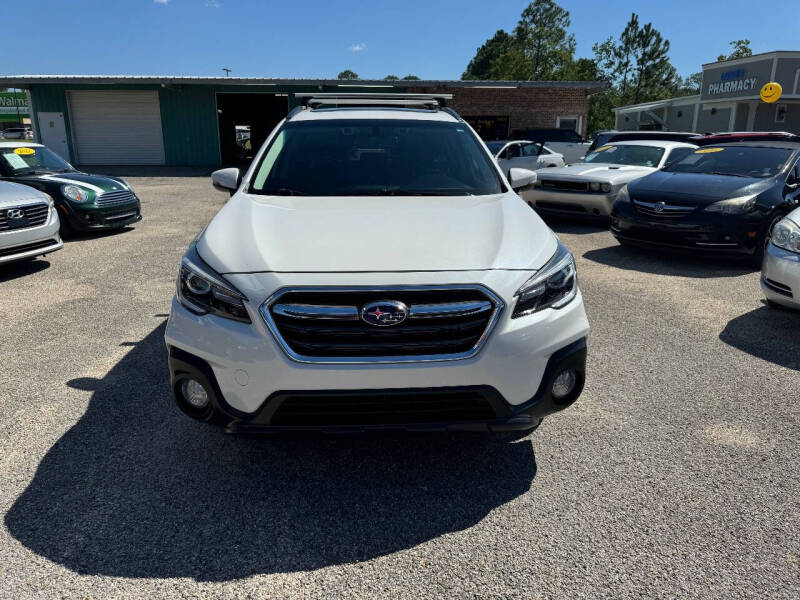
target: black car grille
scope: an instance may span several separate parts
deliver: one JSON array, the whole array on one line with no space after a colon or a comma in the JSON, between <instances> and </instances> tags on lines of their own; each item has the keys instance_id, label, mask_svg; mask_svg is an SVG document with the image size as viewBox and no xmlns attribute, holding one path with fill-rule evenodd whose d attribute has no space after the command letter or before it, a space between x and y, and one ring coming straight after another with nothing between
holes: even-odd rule
<instances>
[{"instance_id":1,"label":"black car grille","mask_svg":"<svg viewBox=\"0 0 800 600\"><path fill-rule=\"evenodd\" d=\"M270 420L270 426L351 426L424 424L484 421L497 417L496 412L484 394L477 390L444 388L440 390L354 391L307 393L291 393L278 400L280 404Z\"/></svg>"},{"instance_id":2,"label":"black car grille","mask_svg":"<svg viewBox=\"0 0 800 600\"><path fill-rule=\"evenodd\" d=\"M477 353L503 306L501 300L483 287L470 287L332 290L328 289L297 289L284 291L262 307L262 313L284 349L292 358L314 362L370 362L382 359L411 360L465 358ZM370 302L395 301L404 303L408 308L407 318L398 324L387 326L372 325L361 319L362 308Z\"/></svg>"},{"instance_id":3,"label":"black car grille","mask_svg":"<svg viewBox=\"0 0 800 600\"><path fill-rule=\"evenodd\" d=\"M105 192L96 197L96 204L99 206L110 206L132 202L137 199L131 190L120 190L118 191Z\"/></svg>"},{"instance_id":4,"label":"black car grille","mask_svg":"<svg viewBox=\"0 0 800 600\"><path fill-rule=\"evenodd\" d=\"M41 203L30 205L13 207L5 209L0 209L0 230L22 229L40 226L46 223L49 215L49 204ZM22 211L22 216L15 215L16 211ZM11 217L8 213L12 213Z\"/></svg>"},{"instance_id":5,"label":"black car grille","mask_svg":"<svg viewBox=\"0 0 800 600\"><path fill-rule=\"evenodd\" d=\"M546 179L540 179L539 182L542 188L559 190L583 192L589 192L589 182L572 181L547 179Z\"/></svg>"},{"instance_id":6,"label":"black car grille","mask_svg":"<svg viewBox=\"0 0 800 600\"><path fill-rule=\"evenodd\" d=\"M662 218L673 218L685 216L691 213L697 208L696 205L659 202L650 202L639 200L633 200L633 204L637 212L648 216Z\"/></svg>"}]
</instances>

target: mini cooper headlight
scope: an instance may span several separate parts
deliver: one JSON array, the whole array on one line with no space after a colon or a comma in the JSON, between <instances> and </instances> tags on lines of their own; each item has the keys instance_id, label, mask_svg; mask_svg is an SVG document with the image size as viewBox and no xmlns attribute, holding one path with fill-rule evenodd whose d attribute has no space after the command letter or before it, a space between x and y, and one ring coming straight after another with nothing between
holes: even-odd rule
<instances>
[{"instance_id":1,"label":"mini cooper headlight","mask_svg":"<svg viewBox=\"0 0 800 600\"><path fill-rule=\"evenodd\" d=\"M548 308L558 309L565 306L577 296L577 273L574 258L570 251L559 240L556 252L547 264L536 274L527 281L516 293L517 301L511 318L521 317Z\"/></svg>"},{"instance_id":2,"label":"mini cooper headlight","mask_svg":"<svg viewBox=\"0 0 800 600\"><path fill-rule=\"evenodd\" d=\"M772 233L771 242L776 246L795 253L800 253L800 227L788 218L785 218L775 225Z\"/></svg>"},{"instance_id":3,"label":"mini cooper headlight","mask_svg":"<svg viewBox=\"0 0 800 600\"><path fill-rule=\"evenodd\" d=\"M81 203L89 200L90 194L88 190L72 184L64 184L61 189L63 195L70 200Z\"/></svg>"},{"instance_id":4,"label":"mini cooper headlight","mask_svg":"<svg viewBox=\"0 0 800 600\"><path fill-rule=\"evenodd\" d=\"M193 243L182 260L177 283L177 296L182 305L191 311L200 314L214 314L218 316L247 323L251 322L244 305L247 298L204 263L197 252Z\"/></svg>"},{"instance_id":5,"label":"mini cooper headlight","mask_svg":"<svg viewBox=\"0 0 800 600\"><path fill-rule=\"evenodd\" d=\"M750 211L755 204L756 195L750 195L724 200L711 204L704 209L707 212L713 212L723 214L740 214Z\"/></svg>"}]
</instances>

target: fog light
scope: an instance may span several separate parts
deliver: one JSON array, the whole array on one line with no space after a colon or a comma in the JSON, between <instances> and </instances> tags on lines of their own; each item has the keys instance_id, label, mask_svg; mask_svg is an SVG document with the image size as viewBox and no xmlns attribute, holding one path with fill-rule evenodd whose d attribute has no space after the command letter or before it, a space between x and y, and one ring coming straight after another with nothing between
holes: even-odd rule
<instances>
[{"instance_id":1,"label":"fog light","mask_svg":"<svg viewBox=\"0 0 800 600\"><path fill-rule=\"evenodd\" d=\"M184 398L192 407L199 409L206 407L209 402L209 396L203 385L194 379L185 379L181 385L181 391Z\"/></svg>"},{"instance_id":2,"label":"fog light","mask_svg":"<svg viewBox=\"0 0 800 600\"><path fill-rule=\"evenodd\" d=\"M558 374L555 378L552 385L552 395L554 399L559 400L564 398L570 394L575 388L577 377L574 369L568 369Z\"/></svg>"}]
</instances>

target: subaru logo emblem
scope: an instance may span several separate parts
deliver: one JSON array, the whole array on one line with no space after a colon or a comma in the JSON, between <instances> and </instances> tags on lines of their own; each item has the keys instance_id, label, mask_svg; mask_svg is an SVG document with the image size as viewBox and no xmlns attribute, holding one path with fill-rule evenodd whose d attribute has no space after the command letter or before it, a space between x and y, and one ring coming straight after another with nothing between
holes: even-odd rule
<instances>
[{"instance_id":1,"label":"subaru logo emblem","mask_svg":"<svg viewBox=\"0 0 800 600\"><path fill-rule=\"evenodd\" d=\"M664 212L666 204L662 201L655 203L654 208L655 212L660 213Z\"/></svg>"},{"instance_id":2,"label":"subaru logo emblem","mask_svg":"<svg viewBox=\"0 0 800 600\"><path fill-rule=\"evenodd\" d=\"M12 219L16 219L24 217L24 210L17 208L7 209L7 218Z\"/></svg>"},{"instance_id":3,"label":"subaru logo emblem","mask_svg":"<svg viewBox=\"0 0 800 600\"><path fill-rule=\"evenodd\" d=\"M391 326L400 324L408 317L408 307L402 302L390 300L383 300L369 303L363 306L360 314L361 318L365 323L376 326Z\"/></svg>"}]
</instances>

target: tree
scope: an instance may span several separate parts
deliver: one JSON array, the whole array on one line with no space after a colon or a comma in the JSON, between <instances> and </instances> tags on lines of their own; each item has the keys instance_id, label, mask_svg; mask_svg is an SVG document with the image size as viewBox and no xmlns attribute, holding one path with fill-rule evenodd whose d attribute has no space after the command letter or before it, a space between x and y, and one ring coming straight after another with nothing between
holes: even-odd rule
<instances>
[{"instance_id":1,"label":"tree","mask_svg":"<svg viewBox=\"0 0 800 600\"><path fill-rule=\"evenodd\" d=\"M355 80L359 79L358 74L353 71L348 69L341 72L337 75L337 79L342 80Z\"/></svg>"},{"instance_id":2,"label":"tree","mask_svg":"<svg viewBox=\"0 0 800 600\"><path fill-rule=\"evenodd\" d=\"M400 79L398 76L389 74L384 79L384 80L391 81L396 81Z\"/></svg>"},{"instance_id":3,"label":"tree","mask_svg":"<svg viewBox=\"0 0 800 600\"><path fill-rule=\"evenodd\" d=\"M570 23L569 12L562 8L553 0L534 0L523 11L514 32L515 42L525 59L521 66L523 70L521 75L528 75L523 79L534 80L554 80L556 72L571 61L576 45L574 35L566 33Z\"/></svg>"},{"instance_id":4,"label":"tree","mask_svg":"<svg viewBox=\"0 0 800 600\"><path fill-rule=\"evenodd\" d=\"M481 46L477 50L475 55L468 65L461 77L462 80L487 80L492 78L491 75L492 68L495 62L510 49L513 43L513 37L501 29L496 32L493 37L488 40Z\"/></svg>"},{"instance_id":5,"label":"tree","mask_svg":"<svg viewBox=\"0 0 800 600\"><path fill-rule=\"evenodd\" d=\"M405 76L401 79L404 81L418 81L421 79L417 76L412 74L410 74Z\"/></svg>"},{"instance_id":6,"label":"tree","mask_svg":"<svg viewBox=\"0 0 800 600\"><path fill-rule=\"evenodd\" d=\"M727 56L723 54L719 55L716 62L722 62L739 58L752 56L752 51L750 47L750 40L748 39L733 40L729 44L733 49L731 53Z\"/></svg>"}]
</instances>

